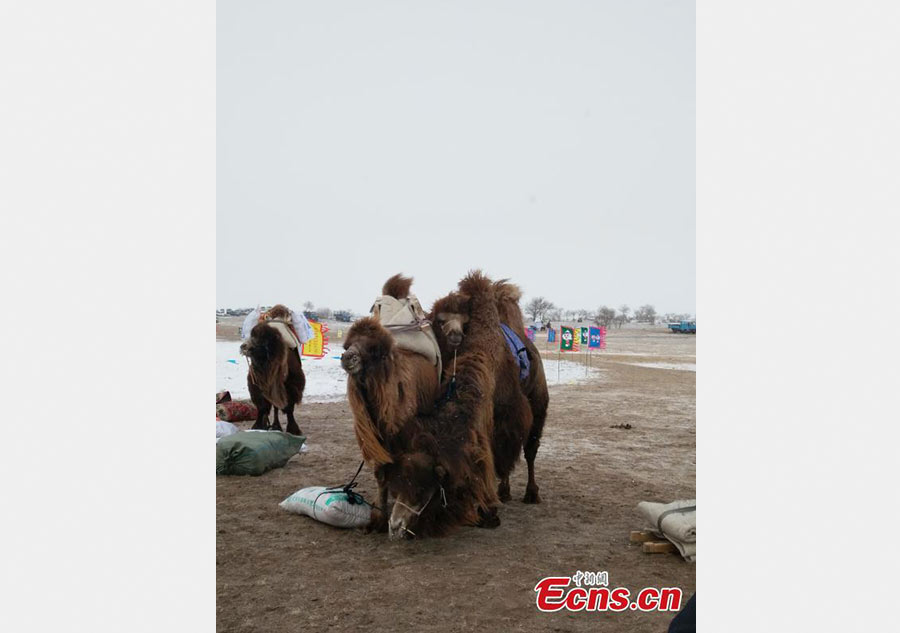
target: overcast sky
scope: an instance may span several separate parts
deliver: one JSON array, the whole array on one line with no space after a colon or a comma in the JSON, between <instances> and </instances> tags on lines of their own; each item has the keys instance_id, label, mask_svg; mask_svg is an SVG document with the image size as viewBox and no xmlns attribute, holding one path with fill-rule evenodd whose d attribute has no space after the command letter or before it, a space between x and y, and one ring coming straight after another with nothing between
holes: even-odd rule
<instances>
[{"instance_id":1,"label":"overcast sky","mask_svg":"<svg viewBox=\"0 0 900 633\"><path fill-rule=\"evenodd\" d=\"M366 312L387 276L400 271L415 276L414 289L425 307L452 288L468 268L480 267L493 277L508 277L522 286L527 298L541 294L564 308L654 304L658 312L695 312L695 11L692 1L487 1L325 2L220 0L217 4L217 305L228 308L281 302L297 308L308 299L316 305Z\"/></svg>"}]
</instances>

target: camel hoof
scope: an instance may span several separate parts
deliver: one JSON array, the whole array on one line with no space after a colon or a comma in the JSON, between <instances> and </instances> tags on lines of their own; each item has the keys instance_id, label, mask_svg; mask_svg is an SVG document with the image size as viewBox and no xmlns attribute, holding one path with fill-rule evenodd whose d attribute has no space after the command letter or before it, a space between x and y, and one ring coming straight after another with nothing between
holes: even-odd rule
<instances>
[{"instance_id":1,"label":"camel hoof","mask_svg":"<svg viewBox=\"0 0 900 633\"><path fill-rule=\"evenodd\" d=\"M505 503L511 500L510 490L509 486L500 486L498 489L498 497L501 502Z\"/></svg>"},{"instance_id":2,"label":"camel hoof","mask_svg":"<svg viewBox=\"0 0 900 633\"><path fill-rule=\"evenodd\" d=\"M523 502L527 504L537 504L541 503L541 499L539 495L538 490L527 490L523 498Z\"/></svg>"}]
</instances>

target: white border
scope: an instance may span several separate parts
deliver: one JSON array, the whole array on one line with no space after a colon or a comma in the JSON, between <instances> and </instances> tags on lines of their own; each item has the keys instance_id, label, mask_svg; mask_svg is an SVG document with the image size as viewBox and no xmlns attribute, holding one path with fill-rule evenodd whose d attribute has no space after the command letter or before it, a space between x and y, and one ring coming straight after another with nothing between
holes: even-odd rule
<instances>
[{"instance_id":1,"label":"white border","mask_svg":"<svg viewBox=\"0 0 900 633\"><path fill-rule=\"evenodd\" d=\"M896 627L893 599L899 548L889 534L898 522L896 432L900 358L898 347L898 195L900 4L893 2L714 2L698 4L698 314L702 316L698 342L698 593L698 631L888 630Z\"/></svg>"},{"instance_id":2,"label":"white border","mask_svg":"<svg viewBox=\"0 0 900 633\"><path fill-rule=\"evenodd\" d=\"M6 2L0 10L0 148L4 358L0 380L4 395L2 460L4 553L1 567L2 630L179 631L215 629L215 531L211 430L215 237L215 6L214 2L100 2Z\"/></svg>"}]
</instances>

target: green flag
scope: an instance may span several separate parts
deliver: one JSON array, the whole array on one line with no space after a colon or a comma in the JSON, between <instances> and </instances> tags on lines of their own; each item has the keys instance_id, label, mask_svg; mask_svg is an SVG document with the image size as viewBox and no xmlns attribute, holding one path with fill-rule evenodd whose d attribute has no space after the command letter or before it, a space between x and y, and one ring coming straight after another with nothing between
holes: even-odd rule
<instances>
[{"instance_id":1,"label":"green flag","mask_svg":"<svg viewBox=\"0 0 900 633\"><path fill-rule=\"evenodd\" d=\"M574 342L574 331L572 327L561 326L561 340L560 349L563 350L569 351L573 350Z\"/></svg>"}]
</instances>

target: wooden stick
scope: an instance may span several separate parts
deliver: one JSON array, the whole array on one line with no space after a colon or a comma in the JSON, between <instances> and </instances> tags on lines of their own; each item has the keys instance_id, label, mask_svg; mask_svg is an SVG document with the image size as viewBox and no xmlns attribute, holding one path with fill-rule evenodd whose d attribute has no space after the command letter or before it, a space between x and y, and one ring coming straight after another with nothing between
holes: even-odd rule
<instances>
[{"instance_id":1,"label":"wooden stick","mask_svg":"<svg viewBox=\"0 0 900 633\"><path fill-rule=\"evenodd\" d=\"M630 542L635 543L641 543L654 540L658 538L655 534L650 531L646 530L642 530L638 531L630 531Z\"/></svg>"},{"instance_id":2,"label":"wooden stick","mask_svg":"<svg viewBox=\"0 0 900 633\"><path fill-rule=\"evenodd\" d=\"M677 551L675 545L668 541L649 541L642 544L642 551L645 553L673 553Z\"/></svg>"}]
</instances>

